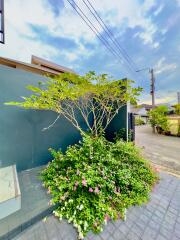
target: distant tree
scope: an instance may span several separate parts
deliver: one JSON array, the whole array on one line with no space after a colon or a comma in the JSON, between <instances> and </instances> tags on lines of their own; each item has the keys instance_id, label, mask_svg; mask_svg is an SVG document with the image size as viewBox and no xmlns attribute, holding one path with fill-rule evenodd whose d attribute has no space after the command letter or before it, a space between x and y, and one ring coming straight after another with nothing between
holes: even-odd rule
<instances>
[{"instance_id":1,"label":"distant tree","mask_svg":"<svg viewBox=\"0 0 180 240\"><path fill-rule=\"evenodd\" d=\"M175 110L175 113L178 115L180 115L180 104L177 104L173 106ZM180 119L178 119L178 131L177 136L179 136L180 138Z\"/></svg>"},{"instance_id":2,"label":"distant tree","mask_svg":"<svg viewBox=\"0 0 180 240\"><path fill-rule=\"evenodd\" d=\"M180 104L175 104L177 105L173 105L174 109L175 109L175 113L178 115L180 115Z\"/></svg>"},{"instance_id":3,"label":"distant tree","mask_svg":"<svg viewBox=\"0 0 180 240\"><path fill-rule=\"evenodd\" d=\"M168 107L166 106L159 106L155 108L150 110L148 113L150 123L152 127L157 127L155 128L160 129L164 131L165 132L167 132L169 129L167 114L168 112Z\"/></svg>"},{"instance_id":4,"label":"distant tree","mask_svg":"<svg viewBox=\"0 0 180 240\"><path fill-rule=\"evenodd\" d=\"M23 97L24 101L22 102L11 102L5 104L19 106L28 109L40 109L49 110L59 113L55 123L61 114L75 127L82 133L83 131L80 124L78 115L80 114L86 123L88 129L92 135L97 136L100 132L105 130L122 106L126 105L128 101L135 103L137 98L140 94L141 88L136 88L132 87L132 80L116 80L111 78L106 74L96 75L95 72L90 72L82 76L70 73L64 73L49 79L43 87L27 86L28 89L35 93L29 97ZM93 124L91 124L91 120L93 117ZM50 128L53 124L49 126Z\"/></svg>"}]
</instances>

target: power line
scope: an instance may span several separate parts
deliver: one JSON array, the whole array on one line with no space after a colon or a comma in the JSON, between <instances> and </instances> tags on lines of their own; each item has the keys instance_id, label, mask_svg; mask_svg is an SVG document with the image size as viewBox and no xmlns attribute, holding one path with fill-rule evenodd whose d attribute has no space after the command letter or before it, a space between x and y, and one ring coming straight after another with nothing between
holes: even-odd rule
<instances>
[{"instance_id":1,"label":"power line","mask_svg":"<svg viewBox=\"0 0 180 240\"><path fill-rule=\"evenodd\" d=\"M93 9L94 13L92 11L87 5L87 3L83 0L83 1L93 15L96 19L98 22L102 27L106 33L116 46L119 50L128 63L132 66L134 72L135 71L135 73L140 74L144 79L144 76L142 76L142 72L140 72L136 71L138 68L139 70L139 68L123 47L121 46L114 36L114 34L112 32L100 16L96 10L93 6L91 2L88 0L87 1L92 9ZM125 53L125 57L124 55Z\"/></svg>"},{"instance_id":2,"label":"power line","mask_svg":"<svg viewBox=\"0 0 180 240\"><path fill-rule=\"evenodd\" d=\"M117 52L112 47L106 39L100 34L98 30L89 19L84 13L74 0L70 1L71 0L67 0L69 3L82 19L86 24L93 32L106 47L115 57L121 60L122 60L122 56ZM131 66L127 65L131 72L132 70L134 74L134 69L133 69L129 67Z\"/></svg>"},{"instance_id":3,"label":"power line","mask_svg":"<svg viewBox=\"0 0 180 240\"><path fill-rule=\"evenodd\" d=\"M86 16L75 2L74 3L74 0L72 4L71 1L67 0L73 8L83 20L87 25L94 33L100 40L102 43L103 41L103 43L114 56L117 57L117 55L114 55L117 53L114 53L114 49L109 48L112 46L109 46L109 43L106 43L106 39L105 38L98 35L99 34L97 28L94 27L92 23ZM77 9L75 8L77 7L81 13L79 13ZM87 18L87 22L86 20Z\"/></svg>"},{"instance_id":4,"label":"power line","mask_svg":"<svg viewBox=\"0 0 180 240\"><path fill-rule=\"evenodd\" d=\"M114 34L112 32L100 16L96 10L93 6L92 3L91 4L89 0L87 0L83 0L84 3L89 10L96 19L106 33L114 44L118 49L126 60L132 67L135 72L137 68L137 67L133 60L132 59L126 51L119 43L114 36ZM87 4L86 1L89 3ZM89 7L88 5L89 4Z\"/></svg>"}]
</instances>

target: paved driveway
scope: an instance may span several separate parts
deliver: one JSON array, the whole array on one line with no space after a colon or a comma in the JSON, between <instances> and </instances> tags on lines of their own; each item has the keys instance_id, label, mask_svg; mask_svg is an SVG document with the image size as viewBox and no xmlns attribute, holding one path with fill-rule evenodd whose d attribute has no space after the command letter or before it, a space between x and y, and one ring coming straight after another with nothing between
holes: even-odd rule
<instances>
[{"instance_id":1,"label":"paved driveway","mask_svg":"<svg viewBox=\"0 0 180 240\"><path fill-rule=\"evenodd\" d=\"M166 136L157 134L153 134L150 126L139 126L137 127L136 128L136 139L135 141L137 146L143 147L145 156L152 162L163 167L168 168L169 171L176 173L180 175L180 138L178 137Z\"/></svg>"},{"instance_id":2,"label":"paved driveway","mask_svg":"<svg viewBox=\"0 0 180 240\"><path fill-rule=\"evenodd\" d=\"M118 220L114 222L110 222L105 226L104 231L100 234L96 235L89 233L85 240L176 240L180 239L180 178L170 175L164 173L160 173L161 179L152 192L150 201L142 206L138 207L139 206L133 207L127 210L127 220L125 221ZM59 222L57 218L50 216L46 222L41 221L35 224L15 238L14 240L77 240L77 235L75 230L70 223L69 225L66 221Z\"/></svg>"}]
</instances>

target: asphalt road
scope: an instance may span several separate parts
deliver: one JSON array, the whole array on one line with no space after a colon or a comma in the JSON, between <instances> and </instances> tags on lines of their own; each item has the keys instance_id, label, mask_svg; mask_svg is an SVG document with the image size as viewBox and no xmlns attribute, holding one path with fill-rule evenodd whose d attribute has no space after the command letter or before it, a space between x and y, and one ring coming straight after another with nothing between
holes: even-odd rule
<instances>
[{"instance_id":1,"label":"asphalt road","mask_svg":"<svg viewBox=\"0 0 180 240\"><path fill-rule=\"evenodd\" d=\"M161 166L165 168L169 171L177 174L180 175L180 138L178 137L166 136L157 134L153 134L150 126L137 126L136 129L136 137L135 141L136 145L142 148L143 148L144 155L153 163L157 165Z\"/></svg>"}]
</instances>

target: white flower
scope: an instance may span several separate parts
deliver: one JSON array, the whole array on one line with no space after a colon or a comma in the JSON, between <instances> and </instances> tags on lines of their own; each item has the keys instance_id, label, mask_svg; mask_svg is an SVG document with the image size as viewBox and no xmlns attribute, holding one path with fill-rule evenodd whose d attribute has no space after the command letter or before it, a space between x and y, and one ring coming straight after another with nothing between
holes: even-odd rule
<instances>
[{"instance_id":1,"label":"white flower","mask_svg":"<svg viewBox=\"0 0 180 240\"><path fill-rule=\"evenodd\" d=\"M43 217L43 222L46 222L47 221L47 217L45 217L44 219Z\"/></svg>"},{"instance_id":2,"label":"white flower","mask_svg":"<svg viewBox=\"0 0 180 240\"><path fill-rule=\"evenodd\" d=\"M79 208L79 210L82 210L84 207L82 203Z\"/></svg>"},{"instance_id":3,"label":"white flower","mask_svg":"<svg viewBox=\"0 0 180 240\"><path fill-rule=\"evenodd\" d=\"M69 218L68 223L71 223L72 222L72 218Z\"/></svg>"},{"instance_id":4,"label":"white flower","mask_svg":"<svg viewBox=\"0 0 180 240\"><path fill-rule=\"evenodd\" d=\"M81 226L79 225L77 225L77 228L78 232L81 232Z\"/></svg>"},{"instance_id":5,"label":"white flower","mask_svg":"<svg viewBox=\"0 0 180 240\"><path fill-rule=\"evenodd\" d=\"M84 237L82 232L80 232L79 235L79 239L83 239Z\"/></svg>"},{"instance_id":6,"label":"white flower","mask_svg":"<svg viewBox=\"0 0 180 240\"><path fill-rule=\"evenodd\" d=\"M73 199L69 199L69 203L73 202Z\"/></svg>"},{"instance_id":7,"label":"white flower","mask_svg":"<svg viewBox=\"0 0 180 240\"><path fill-rule=\"evenodd\" d=\"M67 202L65 200L65 206L67 206Z\"/></svg>"},{"instance_id":8,"label":"white flower","mask_svg":"<svg viewBox=\"0 0 180 240\"><path fill-rule=\"evenodd\" d=\"M73 214L74 215L76 215L76 209Z\"/></svg>"},{"instance_id":9,"label":"white flower","mask_svg":"<svg viewBox=\"0 0 180 240\"><path fill-rule=\"evenodd\" d=\"M84 229L86 230L88 226L88 224L86 220L84 223Z\"/></svg>"},{"instance_id":10,"label":"white flower","mask_svg":"<svg viewBox=\"0 0 180 240\"><path fill-rule=\"evenodd\" d=\"M60 214L56 211L53 211L54 214L57 218L59 215Z\"/></svg>"}]
</instances>

